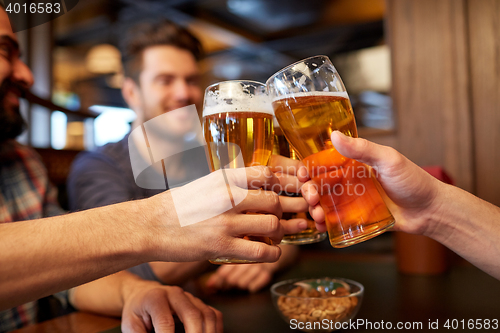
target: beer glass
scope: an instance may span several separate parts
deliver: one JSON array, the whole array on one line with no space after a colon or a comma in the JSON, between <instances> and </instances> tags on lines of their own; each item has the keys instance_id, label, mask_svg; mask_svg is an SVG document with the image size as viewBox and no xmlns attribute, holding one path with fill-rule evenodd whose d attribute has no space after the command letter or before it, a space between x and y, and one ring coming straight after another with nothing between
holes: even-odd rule
<instances>
[{"instance_id":1,"label":"beer glass","mask_svg":"<svg viewBox=\"0 0 500 333\"><path fill-rule=\"evenodd\" d=\"M273 112L263 83L251 81L227 81L214 84L208 87L205 92L203 115L203 132L207 144L209 164L212 172L224 168L237 168L261 165L267 165L272 152L274 136L273 123ZM210 262L217 263L248 263L252 261L230 258L218 258ZM271 240L266 237L245 237L253 240L257 240L272 244ZM237 158L241 153L242 159Z\"/></svg>"},{"instance_id":2,"label":"beer glass","mask_svg":"<svg viewBox=\"0 0 500 333\"><path fill-rule=\"evenodd\" d=\"M321 233L316 229L315 224L308 214L309 213L283 213L282 218L288 220L299 218L304 218L307 222L307 228L299 233L293 234L285 234L281 242L282 244L295 245L301 245L315 243L324 240L327 236L326 232ZM281 155L292 159L299 160L297 154L293 148L291 148L274 116L274 123L275 139L274 143L273 154L277 155ZM291 196L293 197L300 196L300 193L291 193L284 191L279 195Z\"/></svg>"},{"instance_id":3,"label":"beer glass","mask_svg":"<svg viewBox=\"0 0 500 333\"><path fill-rule=\"evenodd\" d=\"M276 117L285 136L306 166L310 176L320 195L320 203L325 213L326 223L331 245L337 248L346 247L364 241L382 233L393 226L394 220L381 195L383 191L375 176L375 170L365 164L346 158L337 152L331 142L330 135L336 129L348 136L357 137L357 131L354 115L347 93L339 75L327 56L315 56L295 63L281 70L268 79L267 87Z\"/></svg>"}]
</instances>

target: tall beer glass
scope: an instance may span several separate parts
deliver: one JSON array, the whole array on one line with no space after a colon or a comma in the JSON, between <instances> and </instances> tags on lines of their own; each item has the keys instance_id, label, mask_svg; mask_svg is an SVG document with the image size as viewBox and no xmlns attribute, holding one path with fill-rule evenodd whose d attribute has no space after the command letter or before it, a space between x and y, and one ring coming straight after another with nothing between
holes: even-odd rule
<instances>
[{"instance_id":1,"label":"tall beer glass","mask_svg":"<svg viewBox=\"0 0 500 333\"><path fill-rule=\"evenodd\" d=\"M209 86L205 91L203 115L203 129L208 151L209 164L212 172L224 168L236 168L263 165L267 165L272 152L274 139L273 120L273 114L264 83L249 81L226 81ZM210 262L217 263L249 263L250 261L228 258L218 258ZM251 237L251 239L273 244L268 237ZM243 162L238 157L239 153L243 158Z\"/></svg>"},{"instance_id":2,"label":"tall beer glass","mask_svg":"<svg viewBox=\"0 0 500 333\"><path fill-rule=\"evenodd\" d=\"M346 158L337 152L331 142L330 136L333 131L338 130L351 137L357 137L357 130L354 115L347 93L339 75L327 56L316 56L295 63L274 74L267 82L267 88L271 98L275 115L286 138L307 167L310 176L320 195L320 203L325 212L327 228L331 245L337 248L346 247L364 241L382 233L394 225L395 221L383 200L381 195L383 191L375 176L374 170L365 164Z\"/></svg>"}]
</instances>

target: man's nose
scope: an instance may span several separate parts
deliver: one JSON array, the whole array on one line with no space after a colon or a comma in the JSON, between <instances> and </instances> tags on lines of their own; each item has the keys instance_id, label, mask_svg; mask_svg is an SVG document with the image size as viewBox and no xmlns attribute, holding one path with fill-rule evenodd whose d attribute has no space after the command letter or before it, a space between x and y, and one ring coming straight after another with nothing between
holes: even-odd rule
<instances>
[{"instance_id":1,"label":"man's nose","mask_svg":"<svg viewBox=\"0 0 500 333\"><path fill-rule=\"evenodd\" d=\"M16 59L16 60L13 67L12 76L12 81L19 84L20 85L27 89L28 89L33 85L34 81L33 76L31 71L24 62L23 63L20 59Z\"/></svg>"},{"instance_id":2,"label":"man's nose","mask_svg":"<svg viewBox=\"0 0 500 333\"><path fill-rule=\"evenodd\" d=\"M179 101L187 101L190 99L190 95L189 84L184 80L177 80L175 87L174 85L174 90L173 92L176 100Z\"/></svg>"}]
</instances>

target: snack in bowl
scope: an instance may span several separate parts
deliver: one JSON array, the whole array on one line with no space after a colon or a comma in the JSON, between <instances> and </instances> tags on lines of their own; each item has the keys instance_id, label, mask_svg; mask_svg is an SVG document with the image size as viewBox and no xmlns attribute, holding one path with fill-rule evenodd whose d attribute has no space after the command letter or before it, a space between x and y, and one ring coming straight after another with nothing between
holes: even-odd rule
<instances>
[{"instance_id":1,"label":"snack in bowl","mask_svg":"<svg viewBox=\"0 0 500 333\"><path fill-rule=\"evenodd\" d=\"M362 285L354 281L340 278L321 278L319 279L301 279L289 280L276 283L271 287L271 291L274 303L276 307L284 319L289 323L291 328L298 328L303 331L308 332L330 332L335 330L341 328L340 323L354 318L360 306L363 297L364 289Z\"/></svg>"}]
</instances>

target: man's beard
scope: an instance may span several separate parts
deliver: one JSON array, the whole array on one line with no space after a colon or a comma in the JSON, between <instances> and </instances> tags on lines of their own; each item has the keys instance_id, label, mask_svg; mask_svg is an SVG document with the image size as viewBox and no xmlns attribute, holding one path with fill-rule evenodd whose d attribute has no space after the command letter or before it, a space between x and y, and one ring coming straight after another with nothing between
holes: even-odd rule
<instances>
[{"instance_id":1,"label":"man's beard","mask_svg":"<svg viewBox=\"0 0 500 333\"><path fill-rule=\"evenodd\" d=\"M4 100L9 89L13 83L10 79L5 79L0 86L0 143L5 141L9 139L14 139L22 133L26 127L26 123L20 113L19 107L11 107L8 111L5 107Z\"/></svg>"}]
</instances>

